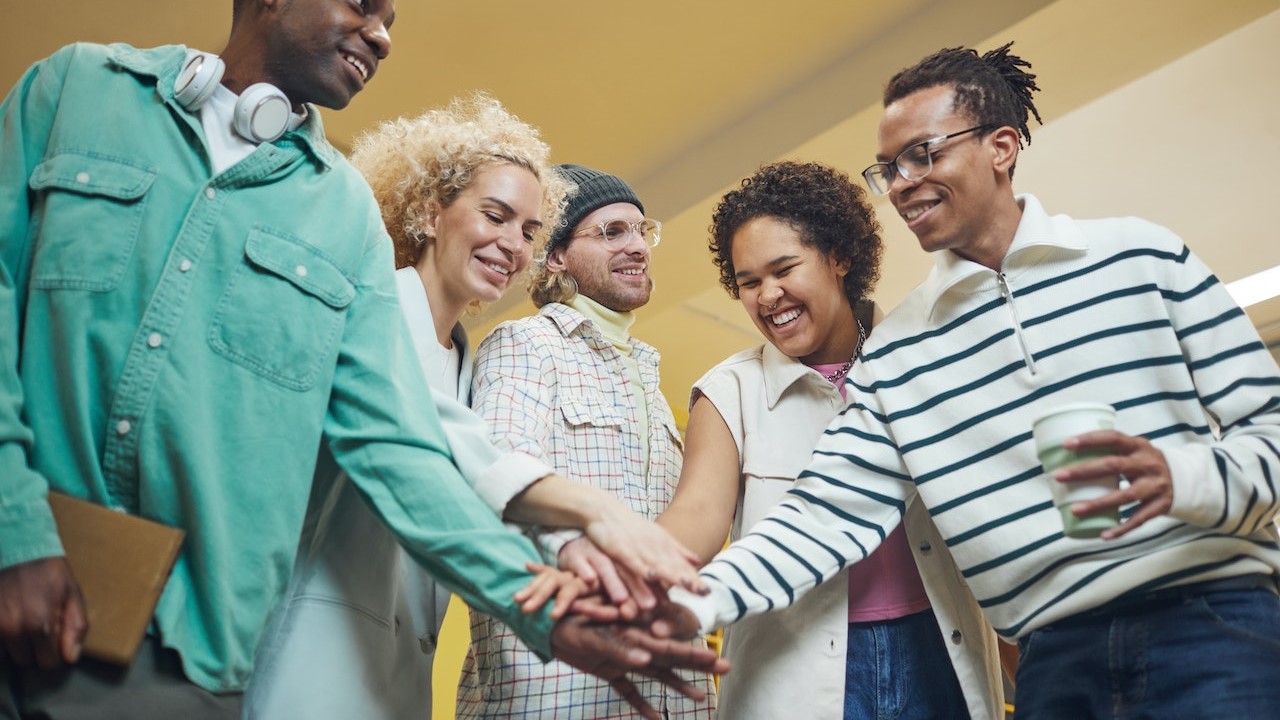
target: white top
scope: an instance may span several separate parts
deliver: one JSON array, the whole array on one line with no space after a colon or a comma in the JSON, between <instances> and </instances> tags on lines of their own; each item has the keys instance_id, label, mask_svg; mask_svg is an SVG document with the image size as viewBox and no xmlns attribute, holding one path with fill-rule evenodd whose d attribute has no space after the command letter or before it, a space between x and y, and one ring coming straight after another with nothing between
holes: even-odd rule
<instances>
[{"instance_id":1,"label":"white top","mask_svg":"<svg viewBox=\"0 0 1280 720\"><path fill-rule=\"evenodd\" d=\"M257 143L253 143L236 133L233 127L234 110L238 96L223 85L218 86L198 111L215 175L221 173L249 155L257 148Z\"/></svg>"},{"instance_id":2,"label":"white top","mask_svg":"<svg viewBox=\"0 0 1280 720\"><path fill-rule=\"evenodd\" d=\"M240 136L234 129L234 110L240 96L219 83L204 104L197 110L205 136L205 140L214 174L220 174L252 153L259 145ZM291 113L287 129L294 130L301 126L307 117L304 109L303 113ZM201 53L196 50L189 50L188 57Z\"/></svg>"}]
</instances>

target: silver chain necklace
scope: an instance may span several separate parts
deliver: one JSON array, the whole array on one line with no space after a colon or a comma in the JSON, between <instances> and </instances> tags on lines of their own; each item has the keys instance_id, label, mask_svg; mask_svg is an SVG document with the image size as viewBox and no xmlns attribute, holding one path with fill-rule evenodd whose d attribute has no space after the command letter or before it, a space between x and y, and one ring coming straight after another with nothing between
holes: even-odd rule
<instances>
[{"instance_id":1,"label":"silver chain necklace","mask_svg":"<svg viewBox=\"0 0 1280 720\"><path fill-rule=\"evenodd\" d=\"M865 332L863 327L860 322L855 319L858 329L858 341L852 356L836 370L828 375L824 373L824 378L832 383L836 383L843 379L850 370L865 339Z\"/></svg>"}]
</instances>

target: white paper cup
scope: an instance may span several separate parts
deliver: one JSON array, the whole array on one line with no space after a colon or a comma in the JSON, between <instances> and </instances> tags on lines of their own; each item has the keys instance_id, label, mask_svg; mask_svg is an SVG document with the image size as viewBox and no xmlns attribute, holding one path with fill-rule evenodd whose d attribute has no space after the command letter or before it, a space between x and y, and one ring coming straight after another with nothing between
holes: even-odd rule
<instances>
[{"instance_id":1,"label":"white paper cup","mask_svg":"<svg viewBox=\"0 0 1280 720\"><path fill-rule=\"evenodd\" d=\"M1035 420L1033 424L1033 436L1037 452L1054 498L1054 503L1060 510L1066 536L1076 538L1097 538L1104 530L1119 525L1119 509L1079 518L1072 514L1070 508L1073 504L1103 496L1119 487L1119 476L1113 476L1084 481L1060 482L1051 477L1056 470L1110 454L1104 450L1070 451L1062 447L1063 440L1097 430L1114 429L1116 414L1112 406L1100 403L1074 403L1056 407Z\"/></svg>"}]
</instances>

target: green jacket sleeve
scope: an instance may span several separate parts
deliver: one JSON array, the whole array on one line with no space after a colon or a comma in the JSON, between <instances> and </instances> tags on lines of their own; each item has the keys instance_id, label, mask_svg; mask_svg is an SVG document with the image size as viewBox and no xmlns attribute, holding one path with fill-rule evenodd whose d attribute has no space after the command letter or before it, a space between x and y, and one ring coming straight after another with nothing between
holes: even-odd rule
<instances>
[{"instance_id":1,"label":"green jacket sleeve","mask_svg":"<svg viewBox=\"0 0 1280 720\"><path fill-rule=\"evenodd\" d=\"M434 405L424 400L426 383L414 353L395 292L391 242L381 231L366 251L362 277L357 279L357 297L350 306L324 432L335 458L415 560L473 607L508 624L528 645L545 657L549 655L551 622L548 609L533 615L524 615L512 598L533 577L524 564L541 560L528 539L506 527L463 478L453 463ZM376 212L370 220L381 228Z\"/></svg>"},{"instance_id":2,"label":"green jacket sleeve","mask_svg":"<svg viewBox=\"0 0 1280 720\"><path fill-rule=\"evenodd\" d=\"M0 105L3 126L0 132L0 409L0 568L36 559L64 554L46 498L48 483L30 466L29 455L35 438L23 419L24 394L20 374L21 333L28 265L34 248L33 215L27 182L34 168L42 159L56 113L60 89L59 62L65 62L71 51L65 51L30 68Z\"/></svg>"}]
</instances>

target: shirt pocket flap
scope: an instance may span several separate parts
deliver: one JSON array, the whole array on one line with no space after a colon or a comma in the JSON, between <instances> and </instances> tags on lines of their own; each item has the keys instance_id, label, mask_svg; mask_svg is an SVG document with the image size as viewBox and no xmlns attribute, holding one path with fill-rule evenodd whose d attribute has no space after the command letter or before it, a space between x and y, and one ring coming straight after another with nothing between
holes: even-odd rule
<instances>
[{"instance_id":1,"label":"shirt pocket flap","mask_svg":"<svg viewBox=\"0 0 1280 720\"><path fill-rule=\"evenodd\" d=\"M57 189L84 195L101 196L121 201L134 201L144 196L151 186L156 176L155 171L116 160L88 154L64 152L43 161L34 170L28 184L31 190Z\"/></svg>"},{"instance_id":2,"label":"shirt pocket flap","mask_svg":"<svg viewBox=\"0 0 1280 720\"><path fill-rule=\"evenodd\" d=\"M252 264L289 282L304 292L317 298L336 309L342 309L351 303L355 295L355 287L338 266L319 252L297 240L260 228L253 228L248 237L245 253Z\"/></svg>"},{"instance_id":3,"label":"shirt pocket flap","mask_svg":"<svg viewBox=\"0 0 1280 720\"><path fill-rule=\"evenodd\" d=\"M742 456L742 473L748 476L793 481L807 466L811 458L811 452L796 452L794 448L785 447L786 440L753 433L744 438Z\"/></svg>"},{"instance_id":4,"label":"shirt pocket flap","mask_svg":"<svg viewBox=\"0 0 1280 720\"><path fill-rule=\"evenodd\" d=\"M601 395L595 394L575 394L561 397L560 409L567 423L572 426L622 427L624 420L622 413Z\"/></svg>"}]
</instances>

